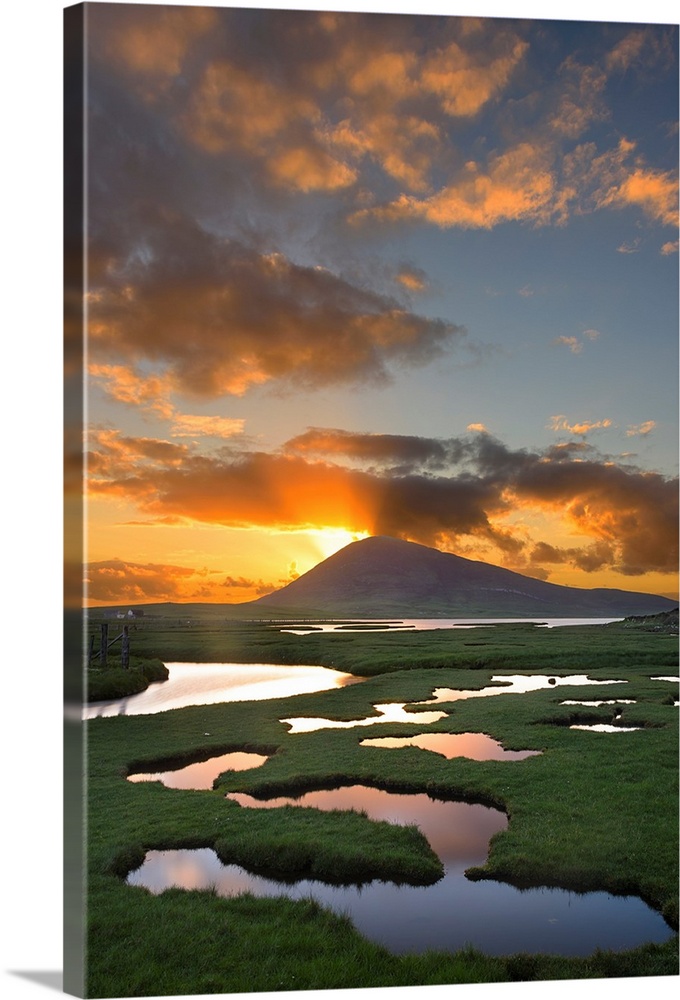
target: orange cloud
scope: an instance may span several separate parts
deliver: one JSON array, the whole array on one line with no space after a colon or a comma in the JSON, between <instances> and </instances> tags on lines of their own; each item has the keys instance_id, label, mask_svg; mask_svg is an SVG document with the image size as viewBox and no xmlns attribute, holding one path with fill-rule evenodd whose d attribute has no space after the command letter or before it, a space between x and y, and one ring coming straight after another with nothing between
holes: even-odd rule
<instances>
[{"instance_id":1,"label":"orange cloud","mask_svg":"<svg viewBox=\"0 0 680 1000\"><path fill-rule=\"evenodd\" d=\"M663 244L660 251L661 255L670 255L678 252L679 244L679 240L669 241Z\"/></svg>"},{"instance_id":2,"label":"orange cloud","mask_svg":"<svg viewBox=\"0 0 680 1000\"><path fill-rule=\"evenodd\" d=\"M300 120L313 124L321 121L321 114L315 100L302 94L295 94L278 87L262 72L247 70L223 60L208 64L200 84L194 92L183 124L191 138L200 145L212 152L223 150L234 144L256 152L261 143L280 135L294 123Z\"/></svg>"},{"instance_id":3,"label":"orange cloud","mask_svg":"<svg viewBox=\"0 0 680 1000\"><path fill-rule=\"evenodd\" d=\"M628 427L626 434L628 437L637 436L647 436L657 425L655 420L649 420L637 425L632 425Z\"/></svg>"},{"instance_id":4,"label":"orange cloud","mask_svg":"<svg viewBox=\"0 0 680 1000\"><path fill-rule=\"evenodd\" d=\"M601 205L611 204L619 207L638 206L653 219L665 225L677 225L678 217L678 180L669 172L664 172L638 167L602 196Z\"/></svg>"},{"instance_id":5,"label":"orange cloud","mask_svg":"<svg viewBox=\"0 0 680 1000\"><path fill-rule=\"evenodd\" d=\"M230 438L242 433L245 423L244 419L215 416L191 415L187 414L175 414L172 421L171 433L173 437L199 437L203 436L223 438Z\"/></svg>"},{"instance_id":6,"label":"orange cloud","mask_svg":"<svg viewBox=\"0 0 680 1000\"><path fill-rule=\"evenodd\" d=\"M674 58L672 38L671 34L652 30L648 27L640 27L629 31L606 56L605 63L608 70L612 71L625 72L632 68L658 68L659 64L671 62Z\"/></svg>"},{"instance_id":7,"label":"orange cloud","mask_svg":"<svg viewBox=\"0 0 680 1000\"><path fill-rule=\"evenodd\" d=\"M573 212L586 213L607 208L637 207L652 220L663 225L677 225L678 180L673 173L649 168L640 155L631 163L636 146L623 137L615 148L599 153L594 143L584 143L563 156L555 141L549 139L544 129L537 128L534 138L489 156L486 164L470 161L457 171L436 194L422 198L403 192L390 203L357 209L350 219L356 223L372 219L390 222L413 219L425 221L443 228L453 227L490 229L501 223L515 221L544 225L554 221L563 225ZM572 126L576 133L583 123Z\"/></svg>"},{"instance_id":8,"label":"orange cloud","mask_svg":"<svg viewBox=\"0 0 680 1000\"><path fill-rule=\"evenodd\" d=\"M638 253L640 249L641 239L638 237L628 243L623 243L617 247L617 252L624 254L633 254Z\"/></svg>"},{"instance_id":9,"label":"orange cloud","mask_svg":"<svg viewBox=\"0 0 680 1000\"><path fill-rule=\"evenodd\" d=\"M420 292L425 290L428 286L428 282L425 274L421 269L410 267L404 267L396 274L396 280L405 288L411 292Z\"/></svg>"},{"instance_id":10,"label":"orange cloud","mask_svg":"<svg viewBox=\"0 0 680 1000\"><path fill-rule=\"evenodd\" d=\"M594 430L605 429L613 426L612 421L607 418L603 420L595 421L582 421L574 424L570 424L564 415L555 415L551 417L550 428L556 431L564 431L581 436L585 436Z\"/></svg>"},{"instance_id":11,"label":"orange cloud","mask_svg":"<svg viewBox=\"0 0 680 1000\"><path fill-rule=\"evenodd\" d=\"M438 125L413 115L389 113L381 111L370 116L364 115L355 121L345 120L332 130L331 137L334 146L345 151L356 159L367 156L379 163L384 172L411 190L422 191L429 189L429 175L434 163L441 154L441 134Z\"/></svg>"},{"instance_id":12,"label":"orange cloud","mask_svg":"<svg viewBox=\"0 0 680 1000\"><path fill-rule=\"evenodd\" d=\"M359 381L383 382L389 379L391 364L421 365L431 361L464 337L465 330L445 321L428 319L398 307L394 300L354 285L324 269L298 266L281 254L259 254L236 243L217 239L186 219L167 213L150 213L144 220L146 258L127 261L123 255L109 267L108 284L97 289L97 299L91 303L91 354L110 391L126 402L147 391L131 373L143 362L162 363L164 370L149 387L148 405L165 405L160 394L171 386L178 392L200 397L244 393L250 386L276 380L309 387ZM125 367L107 365L110 355L127 360Z\"/></svg>"},{"instance_id":13,"label":"orange cloud","mask_svg":"<svg viewBox=\"0 0 680 1000\"><path fill-rule=\"evenodd\" d=\"M612 207L616 208L637 207L653 220L665 225L677 225L678 179L671 171L659 171L646 166L642 157L638 155L633 163L629 162L636 149L636 144L622 137L617 147L598 155L594 142L580 145L564 158L564 176L568 187L586 192L579 202L581 211Z\"/></svg>"},{"instance_id":14,"label":"orange cloud","mask_svg":"<svg viewBox=\"0 0 680 1000\"><path fill-rule=\"evenodd\" d=\"M125 436L114 430L93 430L88 434L87 448L88 489L95 494L102 485L106 493L113 484L112 479L118 482L119 486L113 490L123 496L126 488L120 485L128 476L136 477L138 472L143 469L145 478L152 477L159 468L178 468L189 458L189 449L187 445L176 444L160 439ZM150 483L144 492L152 492L153 488ZM138 481L140 488L142 483L141 477Z\"/></svg>"},{"instance_id":15,"label":"orange cloud","mask_svg":"<svg viewBox=\"0 0 680 1000\"><path fill-rule=\"evenodd\" d=\"M572 354L580 354L583 348L583 343L574 336L559 336L553 340L553 344L568 346Z\"/></svg>"},{"instance_id":16,"label":"orange cloud","mask_svg":"<svg viewBox=\"0 0 680 1000\"><path fill-rule=\"evenodd\" d=\"M490 229L502 222L519 221L547 222L554 212L555 182L547 149L524 143L505 152L492 156L485 171L477 162L469 161L455 179L433 196L423 199L404 194L386 206L360 210L353 215L354 221L361 221L369 217L390 221L419 218L443 228L453 227Z\"/></svg>"},{"instance_id":17,"label":"orange cloud","mask_svg":"<svg viewBox=\"0 0 680 1000\"><path fill-rule=\"evenodd\" d=\"M209 64L180 121L186 135L193 143L210 153L245 153L261 162L270 179L279 185L305 192L316 190L332 191L349 186L357 178L352 166L333 155L322 112L314 98L301 91L288 90L277 80L270 81L263 72L247 70L223 60Z\"/></svg>"},{"instance_id":18,"label":"orange cloud","mask_svg":"<svg viewBox=\"0 0 680 1000\"><path fill-rule=\"evenodd\" d=\"M142 563L113 559L90 563L85 567L84 590L89 605L136 604L147 602L241 602L256 598L272 591L288 582L290 578L269 583L242 577L234 578L223 571L202 569L163 563Z\"/></svg>"},{"instance_id":19,"label":"orange cloud","mask_svg":"<svg viewBox=\"0 0 680 1000\"><path fill-rule=\"evenodd\" d=\"M469 19L462 24L459 38L441 47L424 60L420 79L423 90L437 96L445 113L453 117L471 117L506 88L514 71L526 55L529 45L509 29L496 26L490 31L482 19Z\"/></svg>"},{"instance_id":20,"label":"orange cloud","mask_svg":"<svg viewBox=\"0 0 680 1000\"><path fill-rule=\"evenodd\" d=\"M143 7L96 11L96 30L92 36L100 42L105 58L112 63L121 65L137 78L137 86L147 99L152 100L166 89L169 81L179 75L187 55L193 44L213 30L217 23L217 11L207 7L165 7L155 10Z\"/></svg>"},{"instance_id":21,"label":"orange cloud","mask_svg":"<svg viewBox=\"0 0 680 1000\"><path fill-rule=\"evenodd\" d=\"M365 58L365 52L360 42L358 47L341 50L338 56L338 62L344 73L348 91L358 97L365 98L377 93L391 103L413 96L417 90L418 58L414 51L376 50L372 59Z\"/></svg>"},{"instance_id":22,"label":"orange cloud","mask_svg":"<svg viewBox=\"0 0 680 1000\"><path fill-rule=\"evenodd\" d=\"M88 373L111 399L124 404L136 406L149 411L162 418L169 418L173 413L173 406L169 398L175 383L171 377L154 374L139 375L133 368L121 365L91 363L88 368Z\"/></svg>"},{"instance_id":23,"label":"orange cloud","mask_svg":"<svg viewBox=\"0 0 680 1000\"><path fill-rule=\"evenodd\" d=\"M675 194L673 174L648 167L639 156L633 166L610 173L619 151L593 149L586 157L564 145L609 116L604 89L610 74L668 63L673 58L672 35L657 28L631 29L600 62L584 65L571 56L563 61L556 79L499 105L531 52L525 24L484 18L412 19L388 15L269 12L254 32L247 12L206 8L108 9L105 5L90 12L92 47L122 87L131 88L164 117L158 133L159 150L171 135L183 138L193 153L207 154L208 170L225 159L230 163L224 177L247 176L250 184L292 192L353 192L355 207L365 190L386 200L372 215L385 220L419 219L441 227L489 228L508 221L565 223L571 212L631 205L663 224L670 224ZM485 163L480 157L462 171L455 130L468 119L501 110L501 134L523 137L512 147L497 146Z\"/></svg>"},{"instance_id":24,"label":"orange cloud","mask_svg":"<svg viewBox=\"0 0 680 1000\"><path fill-rule=\"evenodd\" d=\"M602 97L607 80L605 73L597 66L582 66L572 57L568 57L560 68L559 75L561 84L559 101L556 111L549 117L549 127L556 132L569 138L574 139L581 135L593 121L602 120L608 118L608 110Z\"/></svg>"},{"instance_id":25,"label":"orange cloud","mask_svg":"<svg viewBox=\"0 0 680 1000\"><path fill-rule=\"evenodd\" d=\"M99 447L92 446L90 491L97 497L123 497L151 518L177 517L227 526L254 526L279 528L336 527L349 531L393 535L428 544L460 549L461 544L487 545L497 554L518 563L527 547L545 539L531 539L526 531L502 523L511 511L548 511L562 518L566 529L593 539L590 549L579 550L577 565L604 566L626 575L677 571L678 517L677 481L598 459L593 449L573 443L542 452L512 451L488 433L449 441L313 430L289 443L289 455L244 453L228 459L200 455L188 448L148 439L128 439L110 432L100 434ZM324 448L329 456L378 457L381 471L364 471L306 457L312 452L322 453ZM423 473L414 470L438 452L443 464ZM603 561L609 546L611 557Z\"/></svg>"},{"instance_id":26,"label":"orange cloud","mask_svg":"<svg viewBox=\"0 0 680 1000\"><path fill-rule=\"evenodd\" d=\"M306 147L300 145L274 154L268 166L269 172L275 181L285 186L304 192L319 190L332 191L350 186L357 178L357 172L344 163L335 159L325 150L319 146L310 145Z\"/></svg>"},{"instance_id":27,"label":"orange cloud","mask_svg":"<svg viewBox=\"0 0 680 1000\"><path fill-rule=\"evenodd\" d=\"M249 32L239 34L237 18L196 7L194 13L169 12L165 17L136 12L123 19L98 15L93 20L93 34L101 35L108 60L131 77L136 88L149 101L157 101L188 62L183 91L174 94L176 123L190 142L211 155L247 156L270 183L298 191L335 191L355 182L358 161L366 157L412 191L426 191L435 155L441 154L443 127L449 118L471 118L502 94L530 47L509 25L478 19L451 19L425 40L405 19L386 15L379 19L346 13L332 23L326 13L298 13L294 18L270 14L270 29L276 34L275 60L270 49L261 49ZM220 58L211 57L210 44L200 44L213 36L222 38Z\"/></svg>"},{"instance_id":28,"label":"orange cloud","mask_svg":"<svg viewBox=\"0 0 680 1000\"><path fill-rule=\"evenodd\" d=\"M632 64L638 60L644 44L646 35L645 31L639 29L630 32L621 40L607 56L606 63L609 68L616 69L623 71L629 68Z\"/></svg>"}]
</instances>

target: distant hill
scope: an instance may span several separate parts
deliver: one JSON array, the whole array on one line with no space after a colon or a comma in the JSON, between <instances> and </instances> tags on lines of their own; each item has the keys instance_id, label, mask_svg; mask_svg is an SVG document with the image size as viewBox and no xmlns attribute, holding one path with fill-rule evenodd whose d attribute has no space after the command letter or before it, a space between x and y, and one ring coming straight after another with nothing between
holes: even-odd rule
<instances>
[{"instance_id":1,"label":"distant hill","mask_svg":"<svg viewBox=\"0 0 680 1000\"><path fill-rule=\"evenodd\" d=\"M648 615L672 610L678 603L661 596L605 588L583 589L548 583L488 564L467 559L422 545L384 536L376 536L352 543L278 591L238 606L243 612L271 614L340 617L400 617L502 617L624 617L632 615Z\"/></svg>"},{"instance_id":2,"label":"distant hill","mask_svg":"<svg viewBox=\"0 0 680 1000\"><path fill-rule=\"evenodd\" d=\"M677 635L679 630L679 609L676 605L674 609L656 614L652 615L636 616L630 616L624 619L620 626L627 628L633 628L642 631L660 632L668 634L673 634Z\"/></svg>"}]
</instances>

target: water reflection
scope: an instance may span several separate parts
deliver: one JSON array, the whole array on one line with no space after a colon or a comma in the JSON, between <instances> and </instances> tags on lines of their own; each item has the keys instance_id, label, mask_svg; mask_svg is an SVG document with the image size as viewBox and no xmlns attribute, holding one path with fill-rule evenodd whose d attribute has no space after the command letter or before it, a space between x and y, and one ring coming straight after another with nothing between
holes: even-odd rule
<instances>
[{"instance_id":1,"label":"water reflection","mask_svg":"<svg viewBox=\"0 0 680 1000\"><path fill-rule=\"evenodd\" d=\"M437 688L433 693L433 699L413 703L419 705L426 705L452 702L477 697L487 697L505 694L513 694L524 693L560 686L603 685L628 683L624 680L593 680L584 675L569 675L565 676L551 675L494 675L491 679L494 685L477 690L463 690L447 688Z\"/></svg>"},{"instance_id":2,"label":"water reflection","mask_svg":"<svg viewBox=\"0 0 680 1000\"><path fill-rule=\"evenodd\" d=\"M336 887L305 879L292 886L255 876L234 865L223 866L212 850L149 852L143 866L129 875L128 882L158 893L171 886L211 889L226 897L247 891L259 896L287 896L294 899L312 898L339 913L348 914L363 935L397 953L417 953L432 949L453 951L470 944L494 956L519 952L588 955L597 947L616 950L631 948L646 941L665 941L673 933L660 916L635 897L614 897L606 893L577 894L555 889L518 890L499 882L466 880L464 869L485 862L489 838L506 827L506 816L485 806L432 800L425 794L401 795L359 786L309 793L296 800L283 798L262 802L236 792L227 796L247 807L276 808L287 803L326 809L363 809L371 818L402 823L417 823L445 866L445 876L432 886L414 887L375 882L363 887Z\"/></svg>"},{"instance_id":3,"label":"water reflection","mask_svg":"<svg viewBox=\"0 0 680 1000\"><path fill-rule=\"evenodd\" d=\"M592 724L588 725L584 724L570 725L569 729L606 733L625 733L641 731L641 727L625 727L608 724Z\"/></svg>"},{"instance_id":4,"label":"water reflection","mask_svg":"<svg viewBox=\"0 0 680 1000\"><path fill-rule=\"evenodd\" d=\"M322 718L304 717L286 718L279 721L289 725L289 733L294 734L314 731L323 728L346 729L385 723L405 723L430 724L446 716L446 712L424 712L414 713L405 711L405 703L387 703L373 705L378 715L349 721L341 721Z\"/></svg>"},{"instance_id":5,"label":"water reflection","mask_svg":"<svg viewBox=\"0 0 680 1000\"><path fill-rule=\"evenodd\" d=\"M600 707L604 705L631 704L636 704L635 699L608 699L606 700L563 700L558 704L565 706L575 706L596 707Z\"/></svg>"},{"instance_id":6,"label":"water reflection","mask_svg":"<svg viewBox=\"0 0 680 1000\"><path fill-rule=\"evenodd\" d=\"M467 689L438 688L434 690L432 699L409 703L377 704L373 706L379 715L348 721L340 721L324 718L298 717L281 719L280 721L289 725L291 734L310 732L325 728L350 728L391 722L404 723L429 724L443 717L445 713L427 712L417 713L406 711L406 708L447 703L479 697L486 697L507 694L525 693L555 686L565 686L624 684L626 680L591 680L585 675L570 675L562 677L554 675L499 675L491 677L495 685L476 690Z\"/></svg>"},{"instance_id":7,"label":"water reflection","mask_svg":"<svg viewBox=\"0 0 680 1000\"><path fill-rule=\"evenodd\" d=\"M421 618L417 619L390 619L322 620L290 622L273 622L271 627L281 632L304 635L322 632L351 632L409 630L416 631L442 629L465 629L486 628L498 625L511 624L533 625L538 627L549 628L577 626L602 625L622 621L622 618L575 618L497 619L441 618L432 619Z\"/></svg>"},{"instance_id":8,"label":"water reflection","mask_svg":"<svg viewBox=\"0 0 680 1000\"><path fill-rule=\"evenodd\" d=\"M286 805L318 808L323 811L350 810L365 812L372 820L380 820L402 825L417 825L444 864L464 868L483 863L488 852L488 844L492 836L507 827L507 817L498 810L478 804L436 800L424 793L402 794L360 785L353 785L339 788L318 790L295 797L284 796L265 800L257 799L245 793L232 792L227 794L227 798L249 808L273 809Z\"/></svg>"},{"instance_id":9,"label":"water reflection","mask_svg":"<svg viewBox=\"0 0 680 1000\"><path fill-rule=\"evenodd\" d=\"M224 771L243 771L261 766L268 760L267 756L249 752L237 751L214 757L170 770L159 772L130 774L127 779L132 782L159 781L169 788L189 790L200 790L211 789L215 778Z\"/></svg>"},{"instance_id":10,"label":"water reflection","mask_svg":"<svg viewBox=\"0 0 680 1000\"><path fill-rule=\"evenodd\" d=\"M365 678L319 666L221 663L166 663L170 677L165 681L151 684L144 692L119 700L92 703L84 707L83 719L119 715L153 714L182 707L241 701L274 699L306 693L314 693L362 682Z\"/></svg>"},{"instance_id":11,"label":"water reflection","mask_svg":"<svg viewBox=\"0 0 680 1000\"><path fill-rule=\"evenodd\" d=\"M450 759L462 757L481 761L485 760L516 761L541 754L541 751L528 750L520 751L506 750L499 742L485 734L468 732L461 734L439 733L425 733L410 737L383 737L361 740L360 746L373 747L396 748L411 746L438 754Z\"/></svg>"}]
</instances>

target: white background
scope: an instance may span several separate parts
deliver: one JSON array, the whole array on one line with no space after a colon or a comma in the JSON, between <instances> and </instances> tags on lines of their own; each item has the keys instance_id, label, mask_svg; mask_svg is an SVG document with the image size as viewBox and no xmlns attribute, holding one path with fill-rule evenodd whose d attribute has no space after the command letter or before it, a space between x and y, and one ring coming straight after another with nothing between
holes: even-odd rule
<instances>
[{"instance_id":1,"label":"white background","mask_svg":"<svg viewBox=\"0 0 680 1000\"><path fill-rule=\"evenodd\" d=\"M61 990L62 949L61 606L61 413L62 322L61 309L61 200L62 196L61 65L63 3L58 0L11 0L2 10L2 197L2 280L5 305L1 325L4 375L0 398L3 409L2 545L3 549L0 667L3 673L2 736L2 897L3 927L0 969L2 995L9 1000L37 1000ZM621 0L488 0L380 2L251 2L243 7L362 10L635 22L678 23L677 7L671 0L648 0L644 4ZM658 1000L675 995L676 978L658 979L413 988L367 991L333 991L329 999L402 1000L415 997L462 1000L559 1000L576 994L582 1000L633 990L651 991ZM285 996L311 1000L310 992Z\"/></svg>"}]
</instances>

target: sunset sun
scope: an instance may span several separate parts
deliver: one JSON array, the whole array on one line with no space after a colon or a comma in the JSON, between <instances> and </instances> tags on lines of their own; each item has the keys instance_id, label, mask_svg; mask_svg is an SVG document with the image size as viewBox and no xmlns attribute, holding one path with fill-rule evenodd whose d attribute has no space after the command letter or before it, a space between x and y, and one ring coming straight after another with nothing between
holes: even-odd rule
<instances>
[{"instance_id":1,"label":"sunset sun","mask_svg":"<svg viewBox=\"0 0 680 1000\"><path fill-rule=\"evenodd\" d=\"M326 527L317 529L309 529L307 533L311 539L313 544L319 552L319 561L327 558L351 543L369 537L369 532L354 532L341 528Z\"/></svg>"}]
</instances>

